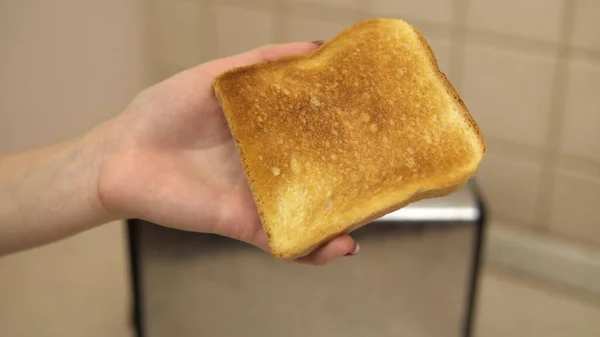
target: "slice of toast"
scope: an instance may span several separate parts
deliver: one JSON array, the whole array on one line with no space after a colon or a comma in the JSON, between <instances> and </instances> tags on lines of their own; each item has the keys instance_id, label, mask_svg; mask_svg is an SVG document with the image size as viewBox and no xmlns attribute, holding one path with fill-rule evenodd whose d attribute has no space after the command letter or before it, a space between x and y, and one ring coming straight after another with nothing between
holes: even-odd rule
<instances>
[{"instance_id":1,"label":"slice of toast","mask_svg":"<svg viewBox=\"0 0 600 337\"><path fill-rule=\"evenodd\" d=\"M305 255L333 237L349 232L401 207L421 199L442 196L457 190L475 173L486 150L481 133L455 89L439 69L432 51L420 33L405 21L390 19L376 19L361 22L344 31L312 53L287 57L275 61L233 69L217 77L213 85L239 151L270 247L271 253L279 258L292 259Z\"/></svg>"}]
</instances>

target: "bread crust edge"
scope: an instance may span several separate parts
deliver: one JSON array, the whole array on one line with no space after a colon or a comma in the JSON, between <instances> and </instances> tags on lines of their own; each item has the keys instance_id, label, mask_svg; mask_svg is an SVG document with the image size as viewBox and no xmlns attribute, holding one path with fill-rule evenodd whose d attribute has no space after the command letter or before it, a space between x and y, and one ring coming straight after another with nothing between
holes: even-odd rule
<instances>
[{"instance_id":1,"label":"bread crust edge","mask_svg":"<svg viewBox=\"0 0 600 337\"><path fill-rule=\"evenodd\" d=\"M412 203L425 199L446 196L460 189L475 173L487 149L482 133L459 94L446 76L440 69L436 58L430 46L419 30L405 21L397 19L379 19L364 20L343 31L331 40L327 41L319 48L309 53L286 56L279 59L233 68L217 76L213 81L213 87L217 98L224 112L225 118L229 121L229 114L232 110L232 106L223 93L223 82L247 72L268 67L271 63L292 63L305 59L316 57L337 39L343 38L354 31L372 23L392 20L405 23L412 29L422 47L425 51L429 60L436 71L438 79L442 82L446 90L456 101L461 113L476 136L482 151L474 171L467 174L459 184L432 189L418 191L408 198L369 216L360 222L349 224L346 228L323 239L313 245L301 250L276 250L271 243L271 234L268 227L262 225L269 242L270 253L275 257L285 260L293 260L307 255L319 248L336 237L346 234L371 223L384 215L402 208ZM245 154L240 149L238 140L233 136L234 141L239 153L249 185L253 189L253 182L252 173L246 170ZM264 215L262 211L262 201L252 192L254 201L257 206L259 217L263 223ZM233 135L235 127L228 123Z\"/></svg>"}]
</instances>

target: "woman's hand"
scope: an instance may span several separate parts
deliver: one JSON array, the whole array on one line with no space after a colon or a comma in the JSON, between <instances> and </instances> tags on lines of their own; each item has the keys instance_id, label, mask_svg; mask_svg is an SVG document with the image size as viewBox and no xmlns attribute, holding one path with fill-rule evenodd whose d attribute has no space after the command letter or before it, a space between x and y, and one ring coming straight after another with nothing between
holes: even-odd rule
<instances>
[{"instance_id":1,"label":"woman's hand","mask_svg":"<svg viewBox=\"0 0 600 337\"><path fill-rule=\"evenodd\" d=\"M142 92L130 105L124 113L109 123L104 131L105 145L109 147L99 172L98 188L101 202L108 211L120 217L135 217L166 226L184 230L219 234L249 243L268 251L267 238L262 229L241 163L222 111L213 92L212 81L215 76L233 67L276 59L286 55L310 52L319 46L312 43L297 43L284 45L268 46L239 55L206 63L178 74ZM347 254L357 253L358 247L350 236L344 235L333 240L299 261L315 264L325 264Z\"/></svg>"}]
</instances>

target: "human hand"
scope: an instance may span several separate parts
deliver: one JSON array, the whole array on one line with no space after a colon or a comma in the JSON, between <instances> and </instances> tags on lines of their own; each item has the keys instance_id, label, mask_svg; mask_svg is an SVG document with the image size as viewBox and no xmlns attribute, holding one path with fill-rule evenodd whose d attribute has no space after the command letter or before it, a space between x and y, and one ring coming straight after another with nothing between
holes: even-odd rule
<instances>
[{"instance_id":1,"label":"human hand","mask_svg":"<svg viewBox=\"0 0 600 337\"><path fill-rule=\"evenodd\" d=\"M312 52L318 46L312 43L296 43L292 44L267 46L243 54L206 63L178 74L142 92L130 105L123 114L108 123L104 138L109 149L100 171L98 189L102 203L110 211L124 217L138 218L162 225L183 230L218 234L246 242L268 251L267 239L261 225L241 163L224 116L212 89L212 79L229 68L276 59L287 55ZM341 235L298 261L318 265L325 264L345 255L358 252L358 246L349 235Z\"/></svg>"}]
</instances>

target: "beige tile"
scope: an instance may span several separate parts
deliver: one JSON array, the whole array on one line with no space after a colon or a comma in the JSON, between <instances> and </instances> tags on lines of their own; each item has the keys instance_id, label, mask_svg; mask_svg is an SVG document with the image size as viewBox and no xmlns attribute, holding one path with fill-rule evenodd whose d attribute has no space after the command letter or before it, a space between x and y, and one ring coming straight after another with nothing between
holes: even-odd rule
<instances>
[{"instance_id":1,"label":"beige tile","mask_svg":"<svg viewBox=\"0 0 600 337\"><path fill-rule=\"evenodd\" d=\"M452 46L451 39L447 38L428 38L427 40L430 46L433 51L436 58L439 66L442 71L449 77L451 77L451 60Z\"/></svg>"},{"instance_id":2,"label":"beige tile","mask_svg":"<svg viewBox=\"0 0 600 337\"><path fill-rule=\"evenodd\" d=\"M523 0L519 1L493 0L470 0L467 12L467 26L471 28L487 30L502 34L506 34L520 37L543 40L553 42L557 42L559 38L561 26L561 17L563 0Z\"/></svg>"},{"instance_id":3,"label":"beige tile","mask_svg":"<svg viewBox=\"0 0 600 337\"><path fill-rule=\"evenodd\" d=\"M572 45L583 48L596 50L600 50L600 36L598 33L600 30L600 1L594 0L579 0L575 2L576 4L576 8L573 31L573 34L571 38Z\"/></svg>"},{"instance_id":4,"label":"beige tile","mask_svg":"<svg viewBox=\"0 0 600 337\"><path fill-rule=\"evenodd\" d=\"M551 94L555 62L551 57L545 54L495 48L469 43L466 48L464 76L463 81L463 97L469 109L481 127L484 134L535 147L545 147L551 101Z\"/></svg>"},{"instance_id":5,"label":"beige tile","mask_svg":"<svg viewBox=\"0 0 600 337\"><path fill-rule=\"evenodd\" d=\"M356 22L350 17L334 21L321 18L311 18L304 15L296 15L292 14L285 24L286 38L286 42L299 41L330 40L340 32Z\"/></svg>"},{"instance_id":6,"label":"beige tile","mask_svg":"<svg viewBox=\"0 0 600 337\"><path fill-rule=\"evenodd\" d=\"M568 65L569 72L565 113L560 145L560 150L565 153L582 157L594 160L600 164L600 62L596 64L572 61Z\"/></svg>"},{"instance_id":7,"label":"beige tile","mask_svg":"<svg viewBox=\"0 0 600 337\"><path fill-rule=\"evenodd\" d=\"M538 199L540 186L540 181L539 177L542 167L540 163L531 161L522 160L506 155L493 154L494 149L490 149L483 161L477 176L483 192L489 204L492 214L500 216L504 218L517 220L524 223L534 223L535 207Z\"/></svg>"},{"instance_id":8,"label":"beige tile","mask_svg":"<svg viewBox=\"0 0 600 337\"><path fill-rule=\"evenodd\" d=\"M359 11L345 10L341 10L338 8L330 6L316 5L312 6L312 5L307 6L305 3L297 2L290 2L286 9L290 17L302 18L333 23L339 23L344 25L345 29L361 20Z\"/></svg>"},{"instance_id":9,"label":"beige tile","mask_svg":"<svg viewBox=\"0 0 600 337\"><path fill-rule=\"evenodd\" d=\"M82 336L97 337L113 336L118 337L133 336L129 319L130 315L130 300L126 244L123 228L119 223L112 223L56 243L2 258L0 264L2 275L0 281L0 336L45 336L78 337Z\"/></svg>"},{"instance_id":10,"label":"beige tile","mask_svg":"<svg viewBox=\"0 0 600 337\"><path fill-rule=\"evenodd\" d=\"M292 14L290 18L285 22L285 39L283 42L322 40L327 40L333 37L356 22L354 16L346 16L340 15L334 20L329 20L324 17L311 17L304 12L299 14ZM423 33L426 37L438 61L441 70L452 80L451 61L452 43L449 37L443 36L434 30L430 30Z\"/></svg>"},{"instance_id":11,"label":"beige tile","mask_svg":"<svg viewBox=\"0 0 600 337\"><path fill-rule=\"evenodd\" d=\"M600 247L595 247L583 244L579 241L571 240L565 240L564 236L559 236L547 231L542 232L525 228L518 228L507 222L492 220L487 235L485 256L488 263L492 263L513 269L527 275L541 279L587 295L592 295L600 301Z\"/></svg>"},{"instance_id":12,"label":"beige tile","mask_svg":"<svg viewBox=\"0 0 600 337\"><path fill-rule=\"evenodd\" d=\"M151 2L150 15L152 52L159 61L165 62L186 68L191 67L205 61L203 57L204 45L206 44L207 36L207 27L202 26L203 12L208 9L198 2L186 1L161 1L155 0Z\"/></svg>"},{"instance_id":13,"label":"beige tile","mask_svg":"<svg viewBox=\"0 0 600 337\"><path fill-rule=\"evenodd\" d=\"M537 40L517 38L511 35L501 35L497 33L485 30L466 29L465 33L466 39L474 43L480 43L486 45L494 45L497 49L514 50L522 50L534 53L543 53L556 55L561 47L557 43L549 42L541 40Z\"/></svg>"},{"instance_id":14,"label":"beige tile","mask_svg":"<svg viewBox=\"0 0 600 337\"><path fill-rule=\"evenodd\" d=\"M596 176L600 177L600 165L596 162L592 160L585 158L570 155L562 153L558 155L556 167L567 170L568 171L572 171L586 175L592 176Z\"/></svg>"},{"instance_id":15,"label":"beige tile","mask_svg":"<svg viewBox=\"0 0 600 337\"><path fill-rule=\"evenodd\" d=\"M252 1L244 0L212 0L212 1L215 4L219 6L223 5L228 6L232 6L249 8L269 10L273 8L273 4L280 0L250 0ZM211 1L211 0L182 0L185 1L197 1L206 3ZM173 1L171 0L165 0L168 1Z\"/></svg>"},{"instance_id":16,"label":"beige tile","mask_svg":"<svg viewBox=\"0 0 600 337\"><path fill-rule=\"evenodd\" d=\"M478 304L478 311L475 328L475 337L497 337L516 336L539 337L562 337L566 336L593 337L600 335L600 307L591 303L582 301L576 297L539 285L532 281L526 281L505 272L488 271L483 274L482 283Z\"/></svg>"},{"instance_id":17,"label":"beige tile","mask_svg":"<svg viewBox=\"0 0 600 337\"><path fill-rule=\"evenodd\" d=\"M45 146L77 135L119 113L141 88L146 79L144 66L148 53L141 38L140 28L145 20L141 12L141 1L104 1L84 2L77 0L51 1L18 1L0 1L0 126L10 128L11 134L0 133L0 152L19 151L34 147ZM0 258L0 336L122 337L132 336L127 257L122 225L114 224L99 227L63 241Z\"/></svg>"},{"instance_id":18,"label":"beige tile","mask_svg":"<svg viewBox=\"0 0 600 337\"><path fill-rule=\"evenodd\" d=\"M455 32L454 28L449 27L444 25L434 24L423 22L417 22L419 23L414 23L414 27L428 40L434 38L440 38L449 39L453 37Z\"/></svg>"},{"instance_id":19,"label":"beige tile","mask_svg":"<svg viewBox=\"0 0 600 337\"><path fill-rule=\"evenodd\" d=\"M274 18L272 13L266 10L245 8L234 6L217 6L217 23L218 53L220 57L230 56L236 54L267 44L272 43L274 39Z\"/></svg>"},{"instance_id":20,"label":"beige tile","mask_svg":"<svg viewBox=\"0 0 600 337\"><path fill-rule=\"evenodd\" d=\"M118 114L147 83L145 64L148 53L141 37L140 28L144 22L137 1L115 2L108 1L84 2L73 0L60 2L30 1L0 1L0 152L19 151L44 146L74 137Z\"/></svg>"},{"instance_id":21,"label":"beige tile","mask_svg":"<svg viewBox=\"0 0 600 337\"><path fill-rule=\"evenodd\" d=\"M353 10L358 10L361 6L361 0L290 0L288 1L308 5L315 4L329 6L340 8L343 8Z\"/></svg>"},{"instance_id":22,"label":"beige tile","mask_svg":"<svg viewBox=\"0 0 600 337\"><path fill-rule=\"evenodd\" d=\"M152 64L152 73L154 82L159 82L180 72L185 70L187 68L179 66L159 61L157 61Z\"/></svg>"},{"instance_id":23,"label":"beige tile","mask_svg":"<svg viewBox=\"0 0 600 337\"><path fill-rule=\"evenodd\" d=\"M550 212L549 228L556 233L595 244L600 245L600 221L598 215L598 210L600 207L600 177L592 177L579 174L564 170L559 170L555 173L554 180L555 187Z\"/></svg>"},{"instance_id":24,"label":"beige tile","mask_svg":"<svg viewBox=\"0 0 600 337\"><path fill-rule=\"evenodd\" d=\"M415 20L445 24L450 24L454 23L454 1L446 0L432 0L410 1L386 0L371 0L368 6L369 11L378 16L387 17L394 17L404 19L408 21Z\"/></svg>"},{"instance_id":25,"label":"beige tile","mask_svg":"<svg viewBox=\"0 0 600 337\"><path fill-rule=\"evenodd\" d=\"M337 20L329 20L324 17L311 17L304 12L299 14L292 14L290 18L285 22L285 39L283 42L322 40L327 40L333 37L343 30L356 23L355 17L351 16L338 15ZM441 69L452 79L450 63L452 43L449 37L443 36L434 30L423 33L435 54Z\"/></svg>"},{"instance_id":26,"label":"beige tile","mask_svg":"<svg viewBox=\"0 0 600 337\"><path fill-rule=\"evenodd\" d=\"M501 155L510 156L513 160L527 162L537 162L542 163L547 157L547 153L542 149L530 146L489 136L485 137L485 138L489 153L493 155Z\"/></svg>"},{"instance_id":27,"label":"beige tile","mask_svg":"<svg viewBox=\"0 0 600 337\"><path fill-rule=\"evenodd\" d=\"M420 23L415 26L425 38L434 52L440 68L455 86L459 85L459 81L455 81L455 76L457 72L452 69L452 60L453 52L459 51L462 47L453 41L453 35L454 31L445 26L434 24Z\"/></svg>"}]
</instances>

